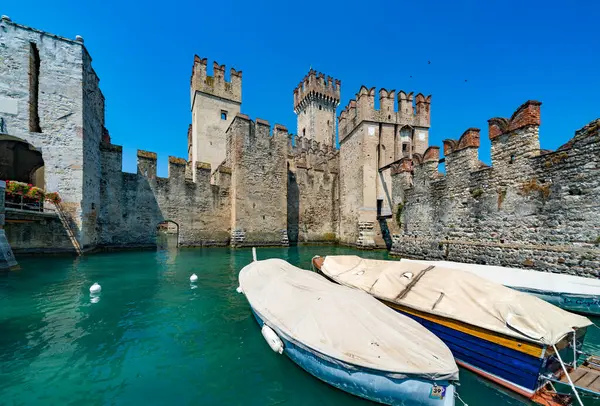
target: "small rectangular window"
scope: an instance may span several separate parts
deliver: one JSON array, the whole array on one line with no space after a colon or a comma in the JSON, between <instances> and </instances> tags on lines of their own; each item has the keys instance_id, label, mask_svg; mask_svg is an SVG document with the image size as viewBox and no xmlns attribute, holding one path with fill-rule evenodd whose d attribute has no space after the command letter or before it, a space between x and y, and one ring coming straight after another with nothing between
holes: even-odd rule
<instances>
[{"instance_id":1,"label":"small rectangular window","mask_svg":"<svg viewBox=\"0 0 600 406\"><path fill-rule=\"evenodd\" d=\"M227 120L227 111L221 110L221 119L223 120Z\"/></svg>"},{"instance_id":2,"label":"small rectangular window","mask_svg":"<svg viewBox=\"0 0 600 406\"><path fill-rule=\"evenodd\" d=\"M408 144L404 143L402 145L402 151L405 152L407 151L407 145Z\"/></svg>"}]
</instances>

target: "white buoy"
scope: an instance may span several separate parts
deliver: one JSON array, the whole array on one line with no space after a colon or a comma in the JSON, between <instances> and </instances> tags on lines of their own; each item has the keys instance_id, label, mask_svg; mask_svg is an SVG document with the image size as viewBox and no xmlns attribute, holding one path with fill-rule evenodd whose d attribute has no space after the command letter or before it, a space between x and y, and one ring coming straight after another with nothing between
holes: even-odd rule
<instances>
[{"instance_id":1,"label":"white buoy","mask_svg":"<svg viewBox=\"0 0 600 406\"><path fill-rule=\"evenodd\" d=\"M101 287L98 283L94 283L90 288L89 290L91 294L95 294L100 292L101 291Z\"/></svg>"},{"instance_id":2,"label":"white buoy","mask_svg":"<svg viewBox=\"0 0 600 406\"><path fill-rule=\"evenodd\" d=\"M238 286L236 289L236 292L240 294L244 293L243 292L242 288L240 287L242 286Z\"/></svg>"},{"instance_id":3,"label":"white buoy","mask_svg":"<svg viewBox=\"0 0 600 406\"><path fill-rule=\"evenodd\" d=\"M275 331L266 325L263 325L261 332L264 338L273 351L282 354L284 349L284 345L282 341L278 336Z\"/></svg>"},{"instance_id":4,"label":"white buoy","mask_svg":"<svg viewBox=\"0 0 600 406\"><path fill-rule=\"evenodd\" d=\"M196 282L198 279L198 277L195 273L191 275L190 278L190 282Z\"/></svg>"}]
</instances>

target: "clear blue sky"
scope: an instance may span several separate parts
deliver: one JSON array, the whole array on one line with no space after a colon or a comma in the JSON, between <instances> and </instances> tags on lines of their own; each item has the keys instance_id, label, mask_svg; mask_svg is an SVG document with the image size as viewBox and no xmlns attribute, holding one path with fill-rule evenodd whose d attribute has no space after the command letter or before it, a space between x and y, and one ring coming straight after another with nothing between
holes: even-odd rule
<instances>
[{"instance_id":1,"label":"clear blue sky","mask_svg":"<svg viewBox=\"0 0 600 406\"><path fill-rule=\"evenodd\" d=\"M67 37L83 36L106 99L106 120L113 142L124 146L124 170L135 172L135 150L139 148L159 153L159 175L165 176L168 155L187 158L187 128L191 118L189 106L189 82L194 54L219 62L243 71L243 113L285 125L295 133L296 123L293 108L293 89L311 67L342 80L342 109L362 85L432 94L432 113L431 144L440 145L444 138L458 138L467 127L482 128L480 159L489 163L489 142L487 136L487 119L496 116L510 116L523 101L534 99L542 101L541 143L543 148L555 149L573 136L574 131L600 116L600 64L598 19L600 2L596 1L418 1L356 1L352 0L321 2L261 1L188 1L139 2L106 0L102 1L39 1L5 0L0 7L0 14L7 14L16 22Z\"/></svg>"}]
</instances>

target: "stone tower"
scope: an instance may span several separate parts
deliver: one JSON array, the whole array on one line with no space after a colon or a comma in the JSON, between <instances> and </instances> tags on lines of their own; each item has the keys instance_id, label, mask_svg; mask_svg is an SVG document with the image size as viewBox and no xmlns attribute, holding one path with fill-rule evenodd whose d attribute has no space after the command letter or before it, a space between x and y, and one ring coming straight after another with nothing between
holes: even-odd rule
<instances>
[{"instance_id":1,"label":"stone tower","mask_svg":"<svg viewBox=\"0 0 600 406\"><path fill-rule=\"evenodd\" d=\"M210 163L213 173L218 167L225 159L226 155L226 131L236 115L240 112L242 97L242 72L230 68L230 81L225 81L225 66L213 61L213 76L207 76L207 58L200 58L195 55L191 81L191 100L192 122L191 134L188 138L188 148L191 152L191 159L194 169L198 162Z\"/></svg>"},{"instance_id":2,"label":"stone tower","mask_svg":"<svg viewBox=\"0 0 600 406\"><path fill-rule=\"evenodd\" d=\"M394 103L396 95L395 90L380 89L379 93L380 109L375 108L376 89L362 86L354 99L350 101L339 117L340 171L340 234L343 243L356 245L363 248L391 246L391 234L399 231L393 217L394 211L398 211L398 204L403 202L393 200L394 194L391 176L392 165L403 159L424 154L428 146L431 96L425 96L419 92L413 99L413 93L398 92L396 111Z\"/></svg>"},{"instance_id":3,"label":"stone tower","mask_svg":"<svg viewBox=\"0 0 600 406\"><path fill-rule=\"evenodd\" d=\"M305 76L301 83L294 89L294 111L297 115L297 134L310 140L314 140L326 146L335 147L336 109L340 101L341 81L310 69L309 73Z\"/></svg>"}]
</instances>

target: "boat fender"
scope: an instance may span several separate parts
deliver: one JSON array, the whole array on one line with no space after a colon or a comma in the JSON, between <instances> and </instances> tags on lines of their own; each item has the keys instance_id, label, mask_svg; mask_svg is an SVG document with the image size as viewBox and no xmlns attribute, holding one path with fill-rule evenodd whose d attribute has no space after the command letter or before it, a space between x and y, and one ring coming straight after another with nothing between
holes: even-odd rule
<instances>
[{"instance_id":1,"label":"boat fender","mask_svg":"<svg viewBox=\"0 0 600 406\"><path fill-rule=\"evenodd\" d=\"M284 346L282 341L275 332L275 331L266 325L263 325L261 332L263 336L273 351L282 354L284 349Z\"/></svg>"},{"instance_id":2,"label":"boat fender","mask_svg":"<svg viewBox=\"0 0 600 406\"><path fill-rule=\"evenodd\" d=\"M242 286L238 286L236 289L236 292L241 294L244 293L242 288L240 287Z\"/></svg>"}]
</instances>

